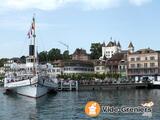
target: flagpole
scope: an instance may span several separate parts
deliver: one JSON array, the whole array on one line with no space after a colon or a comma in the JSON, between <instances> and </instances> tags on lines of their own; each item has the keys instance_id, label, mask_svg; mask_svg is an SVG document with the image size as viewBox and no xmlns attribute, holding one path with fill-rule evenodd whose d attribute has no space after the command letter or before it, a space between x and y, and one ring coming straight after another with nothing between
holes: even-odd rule
<instances>
[{"instance_id":1,"label":"flagpole","mask_svg":"<svg viewBox=\"0 0 160 120\"><path fill-rule=\"evenodd\" d=\"M33 54L34 61L33 65L34 69L33 67L34 71L34 76L36 72L35 65L36 61L35 54L35 40L36 36L35 32L36 34L35 27L35 15L34 13L32 26L33 32L33 38L34 52L34 56Z\"/></svg>"}]
</instances>

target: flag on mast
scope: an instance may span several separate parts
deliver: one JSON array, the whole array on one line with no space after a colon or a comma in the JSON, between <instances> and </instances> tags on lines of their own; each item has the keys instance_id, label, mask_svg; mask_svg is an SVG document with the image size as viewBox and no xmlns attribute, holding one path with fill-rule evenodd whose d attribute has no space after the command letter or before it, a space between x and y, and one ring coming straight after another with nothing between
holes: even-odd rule
<instances>
[{"instance_id":1,"label":"flag on mast","mask_svg":"<svg viewBox=\"0 0 160 120\"><path fill-rule=\"evenodd\" d=\"M27 34L28 38L29 40L31 38L31 34L29 30Z\"/></svg>"},{"instance_id":2,"label":"flag on mast","mask_svg":"<svg viewBox=\"0 0 160 120\"><path fill-rule=\"evenodd\" d=\"M28 38L29 40L33 34L33 31L31 30L35 30L35 18L33 16L33 22L32 20L31 26L27 34Z\"/></svg>"}]
</instances>

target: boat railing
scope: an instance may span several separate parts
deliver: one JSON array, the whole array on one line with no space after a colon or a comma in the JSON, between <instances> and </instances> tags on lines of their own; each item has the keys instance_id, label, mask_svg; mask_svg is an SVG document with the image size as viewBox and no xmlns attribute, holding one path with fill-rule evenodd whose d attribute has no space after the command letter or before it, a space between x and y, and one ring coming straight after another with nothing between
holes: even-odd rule
<instances>
[{"instance_id":1,"label":"boat railing","mask_svg":"<svg viewBox=\"0 0 160 120\"><path fill-rule=\"evenodd\" d=\"M38 82L37 76L34 76L34 77L27 79L22 80L18 79L19 80L15 79L11 80L13 81L8 82L8 81L6 78L5 81L4 87L9 88L17 87L29 85L34 84Z\"/></svg>"},{"instance_id":2,"label":"boat railing","mask_svg":"<svg viewBox=\"0 0 160 120\"><path fill-rule=\"evenodd\" d=\"M52 79L47 77L45 78L46 77L42 78L39 82L39 84L44 85L42 86L52 87L50 88L54 87L58 87L58 86L57 82L58 83L57 79Z\"/></svg>"},{"instance_id":3,"label":"boat railing","mask_svg":"<svg viewBox=\"0 0 160 120\"><path fill-rule=\"evenodd\" d=\"M9 83L21 81L27 80L33 78L33 76L18 76L14 77L6 77L7 83Z\"/></svg>"}]
</instances>

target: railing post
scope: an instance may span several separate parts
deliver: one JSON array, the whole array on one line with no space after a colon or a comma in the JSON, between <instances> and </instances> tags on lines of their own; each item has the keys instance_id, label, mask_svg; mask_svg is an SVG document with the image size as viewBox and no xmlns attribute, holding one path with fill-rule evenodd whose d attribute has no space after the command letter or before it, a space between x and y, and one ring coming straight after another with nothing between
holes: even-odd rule
<instances>
[{"instance_id":1,"label":"railing post","mask_svg":"<svg viewBox=\"0 0 160 120\"><path fill-rule=\"evenodd\" d=\"M76 81L76 89L78 92L78 81Z\"/></svg>"},{"instance_id":2,"label":"railing post","mask_svg":"<svg viewBox=\"0 0 160 120\"><path fill-rule=\"evenodd\" d=\"M61 82L61 91L63 89L62 80L60 80Z\"/></svg>"},{"instance_id":3,"label":"railing post","mask_svg":"<svg viewBox=\"0 0 160 120\"><path fill-rule=\"evenodd\" d=\"M69 81L70 91L72 90L72 85L71 81Z\"/></svg>"}]
</instances>

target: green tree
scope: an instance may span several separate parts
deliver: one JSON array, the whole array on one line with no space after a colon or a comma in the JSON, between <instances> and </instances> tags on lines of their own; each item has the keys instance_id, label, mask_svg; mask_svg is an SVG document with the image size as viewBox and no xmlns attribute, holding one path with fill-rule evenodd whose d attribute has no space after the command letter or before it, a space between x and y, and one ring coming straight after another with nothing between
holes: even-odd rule
<instances>
[{"instance_id":1,"label":"green tree","mask_svg":"<svg viewBox=\"0 0 160 120\"><path fill-rule=\"evenodd\" d=\"M48 57L49 61L60 60L62 59L62 57L60 49L54 48L52 48L48 53Z\"/></svg>"},{"instance_id":2,"label":"green tree","mask_svg":"<svg viewBox=\"0 0 160 120\"><path fill-rule=\"evenodd\" d=\"M38 56L39 62L47 62L48 58L47 60L47 55L48 55L47 51L43 51L39 53Z\"/></svg>"},{"instance_id":3,"label":"green tree","mask_svg":"<svg viewBox=\"0 0 160 120\"><path fill-rule=\"evenodd\" d=\"M102 52L102 44L98 43L92 43L91 46L90 50L91 52L90 56L92 60L93 59L99 59L100 56L101 58Z\"/></svg>"},{"instance_id":4,"label":"green tree","mask_svg":"<svg viewBox=\"0 0 160 120\"><path fill-rule=\"evenodd\" d=\"M26 61L26 57L25 56L21 56L20 59L22 63L25 63Z\"/></svg>"},{"instance_id":5,"label":"green tree","mask_svg":"<svg viewBox=\"0 0 160 120\"><path fill-rule=\"evenodd\" d=\"M68 50L65 50L62 55L63 59L63 60L67 60L70 59L69 52Z\"/></svg>"},{"instance_id":6,"label":"green tree","mask_svg":"<svg viewBox=\"0 0 160 120\"><path fill-rule=\"evenodd\" d=\"M0 67L3 67L5 63L6 63L8 59L7 58L4 58L0 59Z\"/></svg>"}]
</instances>

